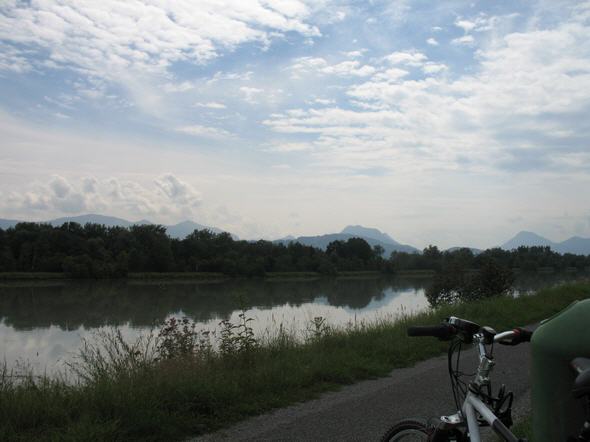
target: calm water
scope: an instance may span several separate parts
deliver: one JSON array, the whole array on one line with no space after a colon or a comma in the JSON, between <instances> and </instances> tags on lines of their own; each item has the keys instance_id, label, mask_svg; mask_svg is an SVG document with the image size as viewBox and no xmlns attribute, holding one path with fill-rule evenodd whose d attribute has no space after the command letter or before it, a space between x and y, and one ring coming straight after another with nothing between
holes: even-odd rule
<instances>
[{"instance_id":1,"label":"calm water","mask_svg":"<svg viewBox=\"0 0 590 442\"><path fill-rule=\"evenodd\" d=\"M323 316L330 324L341 325L387 317L394 317L402 311L414 312L428 307L424 292L430 281L423 278L353 278L285 281L235 280L215 282L189 281L160 282L132 281L85 282L67 281L40 283L0 283L0 357L12 367L20 361L27 361L39 372L54 372L63 367L63 363L79 348L82 338L91 339L96 330L116 325L130 339L148 331L154 326L173 316L190 318L198 323L199 328L212 331L216 329L223 318L237 323L240 305L246 307L256 333L260 335L278 328L279 324L302 334L314 317ZM521 293L573 277L547 275L518 279L517 290Z\"/></svg>"}]
</instances>

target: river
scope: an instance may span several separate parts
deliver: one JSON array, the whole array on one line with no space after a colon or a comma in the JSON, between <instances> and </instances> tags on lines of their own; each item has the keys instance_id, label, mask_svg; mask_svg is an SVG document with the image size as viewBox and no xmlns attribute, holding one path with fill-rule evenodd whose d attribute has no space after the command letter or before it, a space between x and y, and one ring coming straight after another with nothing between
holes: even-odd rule
<instances>
[{"instance_id":1,"label":"river","mask_svg":"<svg viewBox=\"0 0 590 442\"><path fill-rule=\"evenodd\" d=\"M377 320L394 318L402 312L410 313L429 308L424 291L431 281L427 278L393 277L368 277L364 278L329 278L281 280L257 280L237 279L217 281L80 281L6 282L0 284L0 356L10 368L25 363L38 373L58 373L81 346L82 338L92 341L95 331L117 326L126 338L132 339L151 330L170 317L186 317L196 322L198 329L213 331L218 329L220 320L226 319L236 323L243 307L257 336L276 331L280 326L303 336L314 318L321 317L329 324L339 326ZM516 284L516 293L520 294L572 278L566 275L535 275L531 277L520 277Z\"/></svg>"}]
</instances>

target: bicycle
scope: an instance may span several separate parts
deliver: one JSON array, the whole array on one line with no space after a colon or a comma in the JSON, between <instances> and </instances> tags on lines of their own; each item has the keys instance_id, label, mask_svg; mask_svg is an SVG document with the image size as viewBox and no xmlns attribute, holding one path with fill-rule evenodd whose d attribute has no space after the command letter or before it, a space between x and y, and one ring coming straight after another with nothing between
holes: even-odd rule
<instances>
[{"instance_id":1,"label":"bicycle","mask_svg":"<svg viewBox=\"0 0 590 442\"><path fill-rule=\"evenodd\" d=\"M515 345L530 341L533 332L520 327L500 333L488 326L480 327L477 323L452 316L438 326L414 326L408 328L408 336L430 336L445 340L452 340L448 353L448 366L454 399L458 410L455 414L432 419L429 423L414 419L402 420L388 430L382 438L382 442L410 441L439 442L481 442L480 427L489 426L504 440L510 442L527 442L518 438L508 429L512 424L511 410L514 396L512 392L507 393L503 384L499 390L497 396L492 395L490 376L495 363L493 359L493 344ZM587 417L577 436L570 436L566 442L590 442L590 358L574 358L570 364L576 375L571 394L577 399L586 398ZM479 357L479 364L473 380L468 384L460 378L466 375L458 369L462 344L475 344ZM457 357L453 367L453 357L456 351Z\"/></svg>"},{"instance_id":2,"label":"bicycle","mask_svg":"<svg viewBox=\"0 0 590 442\"><path fill-rule=\"evenodd\" d=\"M429 423L414 419L407 419L399 422L387 431L383 437L381 442L410 441L441 442L445 441L464 442L481 442L480 427L489 426L505 441L514 442L523 442L508 429L512 424L512 404L514 396L512 392L507 392L503 384L496 396L492 395L490 376L495 363L493 357L493 343L515 345L530 341L532 332L520 327L500 333L487 326L482 327L473 322L455 317L450 317L440 325L432 326L414 326L408 328L408 336L430 336L452 341L448 353L448 366L454 399L458 410L455 414L432 419ZM479 357L479 364L473 380L468 384L461 379L466 375L459 370L460 355L463 344L471 344L475 344ZM458 356L454 360L455 352Z\"/></svg>"}]
</instances>

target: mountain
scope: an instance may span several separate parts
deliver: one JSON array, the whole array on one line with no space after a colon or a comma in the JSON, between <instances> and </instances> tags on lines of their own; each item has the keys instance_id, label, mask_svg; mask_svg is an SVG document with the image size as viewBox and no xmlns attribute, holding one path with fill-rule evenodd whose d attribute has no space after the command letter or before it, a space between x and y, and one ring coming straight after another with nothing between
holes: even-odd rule
<instances>
[{"instance_id":1,"label":"mountain","mask_svg":"<svg viewBox=\"0 0 590 442\"><path fill-rule=\"evenodd\" d=\"M555 244L553 242L535 233L526 231L521 231L508 241L502 244L501 248L508 250L511 250L523 246L531 247L536 246L547 246L551 247Z\"/></svg>"},{"instance_id":2,"label":"mountain","mask_svg":"<svg viewBox=\"0 0 590 442\"><path fill-rule=\"evenodd\" d=\"M119 226L124 227L128 227L138 223L134 223L121 218L114 217L101 215L97 214L88 214L84 215L59 218L47 221L47 222L53 226L60 226L68 222L75 222L82 225L89 223L100 224L109 227Z\"/></svg>"},{"instance_id":3,"label":"mountain","mask_svg":"<svg viewBox=\"0 0 590 442\"><path fill-rule=\"evenodd\" d=\"M0 228L4 230L15 226L20 221L16 220L4 219L0 219Z\"/></svg>"},{"instance_id":4,"label":"mountain","mask_svg":"<svg viewBox=\"0 0 590 442\"><path fill-rule=\"evenodd\" d=\"M348 226L340 233L336 233L314 236L303 236L295 238L291 236L274 241L283 243L298 242L304 245L311 246L325 250L329 243L337 240L346 241L351 238L359 237L365 240L372 247L378 245L384 248L384 256L387 257L394 251L401 251L411 253L419 253L418 249L408 245L401 244L394 240L388 235L373 228L366 228L362 226Z\"/></svg>"},{"instance_id":5,"label":"mountain","mask_svg":"<svg viewBox=\"0 0 590 442\"><path fill-rule=\"evenodd\" d=\"M358 225L349 225L343 229L340 233L352 235L356 237L371 238L384 243L388 244L397 245L401 245L394 240L387 234L382 232L375 228L369 228Z\"/></svg>"},{"instance_id":6,"label":"mountain","mask_svg":"<svg viewBox=\"0 0 590 442\"><path fill-rule=\"evenodd\" d=\"M133 222L120 218L96 214L86 214L84 215L59 218L42 222L56 226L60 226L68 222L75 222L83 225L87 223L101 224L110 227L118 226L125 227L129 227L135 225L146 225L155 224L150 221L143 219L137 222ZM221 229L206 226L187 220L174 225L166 226L166 231L170 237L175 238L182 239L195 230L200 230L207 229L215 233L222 233ZM15 220L0 219L0 228L7 229L23 221ZM236 240L239 238L232 234L232 238Z\"/></svg>"},{"instance_id":7,"label":"mountain","mask_svg":"<svg viewBox=\"0 0 590 442\"><path fill-rule=\"evenodd\" d=\"M569 253L581 255L590 255L590 238L584 238L575 236L561 242L554 242L533 232L521 231L511 239L499 247L508 250L516 249L521 246L525 246L529 247L536 246L545 246L549 247L554 251L562 254Z\"/></svg>"},{"instance_id":8,"label":"mountain","mask_svg":"<svg viewBox=\"0 0 590 442\"><path fill-rule=\"evenodd\" d=\"M191 234L195 230L204 230L206 229L217 234L225 232L220 229L214 227L210 227L199 224L189 220L170 226L166 226L167 232L170 237L182 239ZM234 240L239 240L238 236L230 233L230 234Z\"/></svg>"},{"instance_id":9,"label":"mountain","mask_svg":"<svg viewBox=\"0 0 590 442\"><path fill-rule=\"evenodd\" d=\"M556 244L555 250L561 253L569 253L583 255L590 255L590 238L585 238L574 236L560 243Z\"/></svg>"}]
</instances>

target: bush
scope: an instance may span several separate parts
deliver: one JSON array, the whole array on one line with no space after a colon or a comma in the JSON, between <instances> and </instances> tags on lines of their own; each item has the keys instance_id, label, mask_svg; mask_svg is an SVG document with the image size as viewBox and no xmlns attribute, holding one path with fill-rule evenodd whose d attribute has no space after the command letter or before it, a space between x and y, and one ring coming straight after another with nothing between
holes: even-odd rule
<instances>
[{"instance_id":1,"label":"bush","mask_svg":"<svg viewBox=\"0 0 590 442\"><path fill-rule=\"evenodd\" d=\"M475 273L469 274L464 268L456 266L450 267L436 273L433 283L426 291L426 296L429 302L433 306L437 306L443 304L450 304L462 301L467 301L483 299L495 296L501 296L511 294L514 280L514 274L509 268L503 267L498 264L493 259L489 259L484 262L479 270Z\"/></svg>"}]
</instances>

